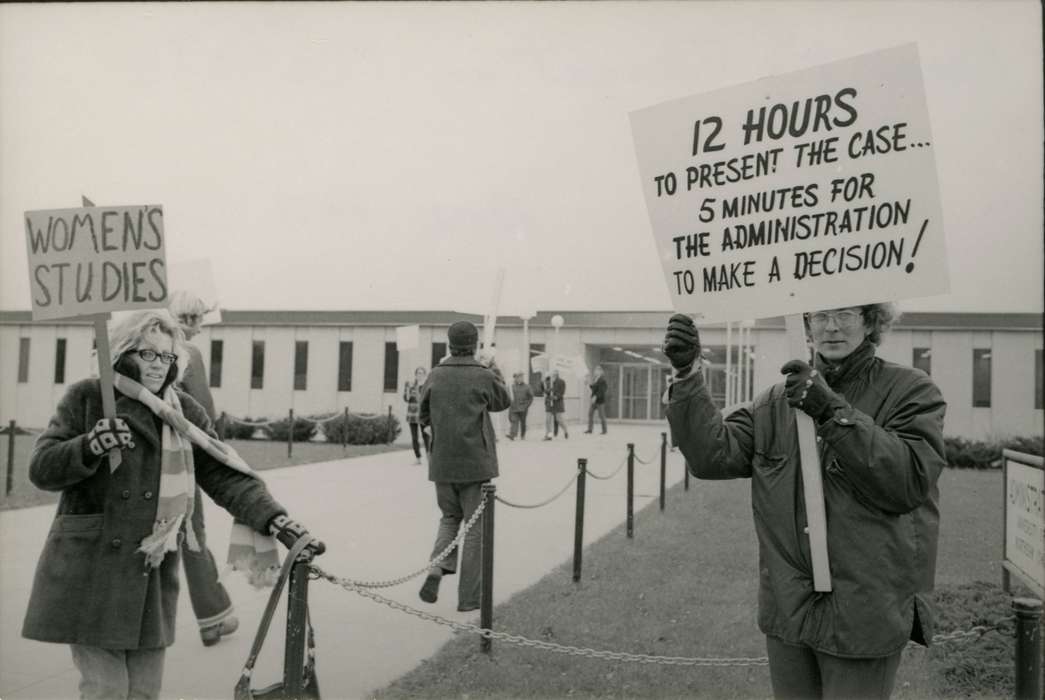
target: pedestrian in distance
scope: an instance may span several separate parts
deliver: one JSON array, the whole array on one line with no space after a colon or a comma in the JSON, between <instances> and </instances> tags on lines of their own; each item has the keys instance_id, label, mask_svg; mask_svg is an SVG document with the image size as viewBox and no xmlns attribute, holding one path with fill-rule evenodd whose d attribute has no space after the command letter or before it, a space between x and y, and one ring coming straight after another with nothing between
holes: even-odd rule
<instances>
[{"instance_id":1,"label":"pedestrian in distance","mask_svg":"<svg viewBox=\"0 0 1045 700\"><path fill-rule=\"evenodd\" d=\"M429 454L430 448L428 434L420 429L418 416L419 410L421 390L427 378L427 371L425 367L418 366L415 370L413 382L407 382L404 386L403 399L406 403L406 421L409 427L413 449L415 456L415 464L421 464L421 441L423 441L425 455Z\"/></svg>"},{"instance_id":2,"label":"pedestrian in distance","mask_svg":"<svg viewBox=\"0 0 1045 700\"><path fill-rule=\"evenodd\" d=\"M601 434L607 434L607 427L605 405L607 395L608 385L601 365L597 365L594 370L592 381L589 386L591 393L591 403L589 409L588 424L588 428L585 432L589 434L593 433L594 423L594 417L597 412L601 422Z\"/></svg>"},{"instance_id":3,"label":"pedestrian in distance","mask_svg":"<svg viewBox=\"0 0 1045 700\"><path fill-rule=\"evenodd\" d=\"M165 649L174 642L182 539L193 552L201 550L201 536L193 527L194 489L197 481L213 500L238 519L231 540L237 544L235 565L260 578L274 573L276 546L267 538L273 534L288 547L308 531L290 518L264 485L231 448L217 440L205 410L193 398L175 387L188 357L181 328L166 309L133 312L115 324L110 333L116 395L116 418L103 417L100 380L87 378L70 386L31 452L29 476L36 488L60 492L56 513L36 569L22 632L27 639L70 645L73 660L80 673L79 689L82 699L156 699L161 691ZM120 449L123 462L113 471L107 454L113 449ZM309 545L316 554L324 548L315 542Z\"/></svg>"},{"instance_id":4,"label":"pedestrian in distance","mask_svg":"<svg viewBox=\"0 0 1045 700\"><path fill-rule=\"evenodd\" d=\"M197 552L182 546L182 561L190 600L198 625L202 642L206 647L218 643L222 636L231 634L237 630L239 625L229 594L221 582L214 557L206 543L202 490L197 483L194 491L193 528L199 540L200 546ZM188 356L185 370L177 386L200 404L212 422L216 420L216 411L201 351L191 341L200 332L204 315L212 310L203 300L191 293L179 290L171 294L168 307L172 315L176 318L185 337L184 347Z\"/></svg>"},{"instance_id":5,"label":"pedestrian in distance","mask_svg":"<svg viewBox=\"0 0 1045 700\"><path fill-rule=\"evenodd\" d=\"M422 389L419 412L419 424L431 430L431 450L429 458L429 480L435 483L436 499L441 515L431 558L435 559L456 537L462 524L472 516L482 499L482 485L499 475L494 429L489 414L509 409L511 398L500 371L491 357L482 363L475 358L479 333L473 323L459 320L448 329L448 342L451 356L433 369ZM465 612L478 609L480 602L480 582L481 530L474 526L466 535L460 553L460 575L458 583L458 611ZM436 603L442 577L458 572L458 553L456 549L431 567L419 593L421 601Z\"/></svg>"},{"instance_id":6,"label":"pedestrian in distance","mask_svg":"<svg viewBox=\"0 0 1045 700\"><path fill-rule=\"evenodd\" d=\"M553 429L561 428L566 440L569 436L564 417L564 398L566 386L565 381L561 379L557 370L552 370L547 382L545 396L546 420L546 432L544 440L553 440Z\"/></svg>"},{"instance_id":7,"label":"pedestrian in distance","mask_svg":"<svg viewBox=\"0 0 1045 700\"><path fill-rule=\"evenodd\" d=\"M760 582L758 624L766 639L773 693L777 698L887 698L891 693L902 651L910 640L927 646L933 638L934 624L931 601L937 549L939 510L937 480L945 464L942 428L946 406L941 393L927 373L876 358L876 348L898 315L893 304L872 304L806 313L806 333L816 353L812 365L796 357L781 368L786 378L725 418L713 403L696 362L701 349L698 331L689 317L677 314L670 319L663 348L674 370L666 411L673 435L695 477L707 479L749 478L759 549ZM822 466L831 592L814 591L795 414L801 410L813 419Z\"/></svg>"},{"instance_id":8,"label":"pedestrian in distance","mask_svg":"<svg viewBox=\"0 0 1045 700\"><path fill-rule=\"evenodd\" d=\"M513 374L512 397L512 402L509 410L510 430L507 436L510 440L514 440L517 434L524 440L526 433L526 422L528 410L534 399L533 391L525 379L525 375L522 371Z\"/></svg>"}]
</instances>

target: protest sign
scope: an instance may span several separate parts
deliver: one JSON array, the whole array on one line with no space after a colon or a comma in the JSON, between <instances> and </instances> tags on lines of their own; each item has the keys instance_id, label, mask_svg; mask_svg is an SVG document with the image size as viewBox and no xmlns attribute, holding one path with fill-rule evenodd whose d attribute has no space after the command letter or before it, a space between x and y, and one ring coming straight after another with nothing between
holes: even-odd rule
<instances>
[{"instance_id":1,"label":"protest sign","mask_svg":"<svg viewBox=\"0 0 1045 700\"><path fill-rule=\"evenodd\" d=\"M932 138L916 44L907 45L669 102L631 113L631 122L647 209L674 308L707 321L733 321L937 294L948 291L948 273Z\"/></svg>"},{"instance_id":2,"label":"protest sign","mask_svg":"<svg viewBox=\"0 0 1045 700\"><path fill-rule=\"evenodd\" d=\"M171 294L180 291L188 292L202 300L208 306L208 311L204 314L201 324L202 326L221 324L221 311L219 305L219 298L211 261L205 258L200 258L175 262L168 260L167 271L168 286Z\"/></svg>"},{"instance_id":3,"label":"protest sign","mask_svg":"<svg viewBox=\"0 0 1045 700\"><path fill-rule=\"evenodd\" d=\"M409 326L401 326L396 328L396 338L397 350L400 351L416 349L419 345L419 333L420 329L419 325L411 325Z\"/></svg>"},{"instance_id":4,"label":"protest sign","mask_svg":"<svg viewBox=\"0 0 1045 700\"><path fill-rule=\"evenodd\" d=\"M167 287L162 206L93 207L30 211L25 212L25 223L33 320L50 320L76 317L121 310L162 307L167 304Z\"/></svg>"}]
</instances>

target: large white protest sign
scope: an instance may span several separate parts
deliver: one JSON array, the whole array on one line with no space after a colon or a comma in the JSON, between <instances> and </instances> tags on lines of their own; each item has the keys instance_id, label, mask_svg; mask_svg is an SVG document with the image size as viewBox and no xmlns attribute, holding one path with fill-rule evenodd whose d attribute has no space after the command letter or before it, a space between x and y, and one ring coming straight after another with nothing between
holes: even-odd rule
<instances>
[{"instance_id":1,"label":"large white protest sign","mask_svg":"<svg viewBox=\"0 0 1045 700\"><path fill-rule=\"evenodd\" d=\"M403 351L416 349L419 345L420 329L419 325L413 325L396 327L396 343L398 351Z\"/></svg>"},{"instance_id":2,"label":"large white protest sign","mask_svg":"<svg viewBox=\"0 0 1045 700\"><path fill-rule=\"evenodd\" d=\"M168 261L167 274L169 289L172 294L180 290L190 293L202 300L208 308L202 319L202 326L220 324L222 319L219 305L220 301L211 260L204 258L193 259L178 261Z\"/></svg>"},{"instance_id":3,"label":"large white protest sign","mask_svg":"<svg viewBox=\"0 0 1045 700\"><path fill-rule=\"evenodd\" d=\"M916 44L907 45L669 102L631 113L631 122L646 205L674 307L709 321L731 321L938 294L948 290L948 272L932 138Z\"/></svg>"},{"instance_id":4,"label":"large white protest sign","mask_svg":"<svg viewBox=\"0 0 1045 700\"><path fill-rule=\"evenodd\" d=\"M67 318L131 309L161 307L166 305L168 292L162 206L94 207L30 211L25 212L25 222L33 320L45 320Z\"/></svg>"}]
</instances>

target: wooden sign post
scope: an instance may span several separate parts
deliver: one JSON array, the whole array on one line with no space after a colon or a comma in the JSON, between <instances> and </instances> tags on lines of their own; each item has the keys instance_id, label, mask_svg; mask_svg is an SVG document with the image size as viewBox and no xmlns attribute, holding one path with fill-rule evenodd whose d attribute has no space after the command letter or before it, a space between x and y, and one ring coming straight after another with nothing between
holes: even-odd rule
<instances>
[{"instance_id":1,"label":"wooden sign post","mask_svg":"<svg viewBox=\"0 0 1045 700\"><path fill-rule=\"evenodd\" d=\"M908 44L789 73L686 97L632 112L630 116L644 198L673 308L702 322L727 322L728 346L732 346L732 321L787 316L791 351L777 360L810 359L801 313L927 296L948 292L947 260L932 137L917 45ZM815 590L831 591L821 475L813 421L801 411L795 411ZM732 352L727 352L727 401L746 399L749 338L740 324L740 382L733 378Z\"/></svg>"}]
</instances>

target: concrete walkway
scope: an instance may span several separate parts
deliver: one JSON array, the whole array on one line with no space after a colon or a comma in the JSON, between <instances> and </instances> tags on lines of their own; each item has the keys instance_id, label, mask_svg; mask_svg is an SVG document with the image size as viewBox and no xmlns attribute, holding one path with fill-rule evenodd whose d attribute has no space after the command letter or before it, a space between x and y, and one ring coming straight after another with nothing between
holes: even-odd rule
<instances>
[{"instance_id":1,"label":"concrete walkway","mask_svg":"<svg viewBox=\"0 0 1045 700\"><path fill-rule=\"evenodd\" d=\"M439 515L425 466L415 465L410 451L266 471L263 475L271 490L296 518L327 543L329 551L316 562L333 575L368 580L393 579L423 567L430 552ZM378 604L321 580L310 584L310 607L316 632L318 677L324 700L362 698L416 666L452 637L452 630ZM26 641L19 636L35 565L53 515L53 505L0 513L0 699L76 698L78 676L66 646ZM527 442L501 440L498 445L502 476L496 481L499 496L521 504L537 503L556 493L576 472L577 458L587 457L590 471L609 475L626 457L626 443L634 442L638 456L650 464L636 464L636 511L658 496L660 434L666 425L630 426L611 425L607 436L583 434L579 426L571 426L570 440L541 441L541 431L531 431ZM241 623L240 630L210 649L201 645L186 591L180 595L176 642L167 652L163 698L230 698L268 597L234 576L227 583ZM572 557L575 492L573 488L547 507L523 510L496 504L495 603L500 603ZM623 468L612 481L587 480L585 543L590 544L624 520L626 481ZM456 580L448 580L436 605L425 605L416 597L421 578L378 592L390 599L455 620L478 622L478 613L456 613ZM254 687L258 689L281 679L285 614L281 605L255 672ZM218 559L224 558L231 519L206 498L209 542ZM678 482L684 476L681 454L668 452L668 485Z\"/></svg>"}]
</instances>

